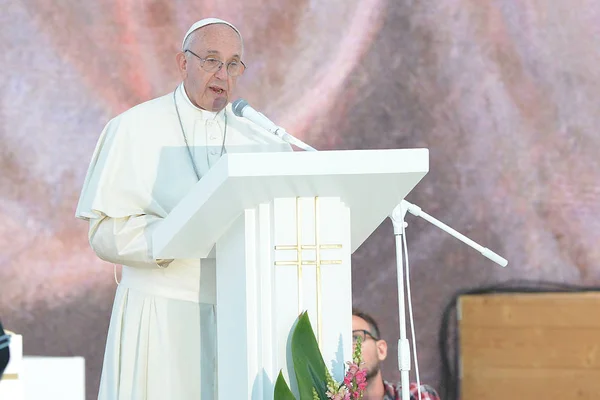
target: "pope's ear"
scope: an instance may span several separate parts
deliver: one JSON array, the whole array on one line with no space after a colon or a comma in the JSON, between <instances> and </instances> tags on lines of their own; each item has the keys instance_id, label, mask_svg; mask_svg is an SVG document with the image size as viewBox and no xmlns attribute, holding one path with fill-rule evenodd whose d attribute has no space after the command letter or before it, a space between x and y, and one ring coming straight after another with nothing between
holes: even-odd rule
<instances>
[{"instance_id":1,"label":"pope's ear","mask_svg":"<svg viewBox=\"0 0 600 400\"><path fill-rule=\"evenodd\" d=\"M178 52L176 56L176 60L177 64L179 70L182 75L187 73L187 60L185 56L185 53L181 52Z\"/></svg>"}]
</instances>

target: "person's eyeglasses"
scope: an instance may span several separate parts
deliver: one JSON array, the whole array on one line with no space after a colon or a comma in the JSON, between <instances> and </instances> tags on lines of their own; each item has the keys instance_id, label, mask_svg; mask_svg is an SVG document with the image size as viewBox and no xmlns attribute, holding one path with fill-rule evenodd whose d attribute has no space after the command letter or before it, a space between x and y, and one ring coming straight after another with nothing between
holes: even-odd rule
<instances>
[{"instance_id":1,"label":"person's eyeglasses","mask_svg":"<svg viewBox=\"0 0 600 400\"><path fill-rule=\"evenodd\" d=\"M225 63L217 59L208 57L204 59L188 49L184 51L188 52L198 58L201 62L200 67L205 71L210 73L214 73L220 70ZM245 71L246 67L244 63L240 60L238 61L232 61L227 64L227 73L233 77L241 75Z\"/></svg>"},{"instance_id":2,"label":"person's eyeglasses","mask_svg":"<svg viewBox=\"0 0 600 400\"><path fill-rule=\"evenodd\" d=\"M355 342L360 338L362 343L363 342L369 337L376 341L381 340L378 338L370 332L366 330L354 330L352 331L353 339L353 343L357 343Z\"/></svg>"}]
</instances>

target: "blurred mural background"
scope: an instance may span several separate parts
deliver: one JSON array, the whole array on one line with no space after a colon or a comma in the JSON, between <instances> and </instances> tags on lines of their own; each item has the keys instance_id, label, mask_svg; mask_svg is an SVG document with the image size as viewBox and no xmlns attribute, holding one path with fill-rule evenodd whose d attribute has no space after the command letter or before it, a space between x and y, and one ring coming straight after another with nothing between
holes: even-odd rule
<instances>
[{"instance_id":1,"label":"blurred mural background","mask_svg":"<svg viewBox=\"0 0 600 400\"><path fill-rule=\"evenodd\" d=\"M222 1L108 0L92 1L0 0L0 317L7 328L23 334L25 355L85 356L88 399L96 395L115 284L112 266L97 259L87 244L87 225L73 218L77 199L96 140L108 120L131 106L173 90L179 82L174 57L184 33L195 20L214 15L235 23L245 36L247 70L236 93L282 126L320 149L430 148L431 171L407 198L452 227L509 259L509 268L503 269L423 220L407 216L413 298L422 380L439 388L441 358L436 344L442 310L456 290L518 278L593 285L600 283L600 184L600 136L596 129L600 120L600 5L590 0L444 0ZM387 220L353 257L354 305L375 315L391 348L383 376L394 381L400 377L396 370L397 311L396 278L392 228Z\"/></svg>"}]
</instances>

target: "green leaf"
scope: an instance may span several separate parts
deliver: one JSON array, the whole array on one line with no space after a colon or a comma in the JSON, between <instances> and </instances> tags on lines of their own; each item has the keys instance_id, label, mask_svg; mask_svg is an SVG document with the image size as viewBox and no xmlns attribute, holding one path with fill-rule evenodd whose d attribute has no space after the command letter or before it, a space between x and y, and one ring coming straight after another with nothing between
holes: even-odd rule
<instances>
[{"instance_id":1,"label":"green leaf","mask_svg":"<svg viewBox=\"0 0 600 400\"><path fill-rule=\"evenodd\" d=\"M274 394L274 400L296 400L294 396L286 382L281 370L275 383Z\"/></svg>"},{"instance_id":2,"label":"green leaf","mask_svg":"<svg viewBox=\"0 0 600 400\"><path fill-rule=\"evenodd\" d=\"M307 313L303 312L300 316L292 335L291 346L291 350L295 374L297 380L299 393L301 399L313 399L313 388L321 399L326 399L326 390L327 370L324 362Z\"/></svg>"}]
</instances>

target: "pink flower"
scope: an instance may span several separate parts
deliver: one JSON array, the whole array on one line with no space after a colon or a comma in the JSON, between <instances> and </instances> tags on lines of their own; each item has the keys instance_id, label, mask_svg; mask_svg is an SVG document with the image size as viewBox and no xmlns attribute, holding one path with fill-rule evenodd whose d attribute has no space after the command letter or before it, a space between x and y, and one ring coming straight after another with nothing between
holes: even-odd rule
<instances>
[{"instance_id":1,"label":"pink flower","mask_svg":"<svg viewBox=\"0 0 600 400\"><path fill-rule=\"evenodd\" d=\"M353 377L349 374L347 374L344 379L344 384L346 387L350 387L351 383L352 383Z\"/></svg>"},{"instance_id":2,"label":"pink flower","mask_svg":"<svg viewBox=\"0 0 600 400\"><path fill-rule=\"evenodd\" d=\"M356 378L357 382L361 382L366 381L367 370L366 369L362 369L358 371L357 372L355 376L356 376Z\"/></svg>"},{"instance_id":3,"label":"pink flower","mask_svg":"<svg viewBox=\"0 0 600 400\"><path fill-rule=\"evenodd\" d=\"M361 368L359 367L365 363L361 362L359 363L355 362L347 362L348 367L342 385L338 387L334 386L335 382L328 383L328 387L327 398L330 400L360 400L366 388L367 384L366 380L367 372L365 368Z\"/></svg>"},{"instance_id":4,"label":"pink flower","mask_svg":"<svg viewBox=\"0 0 600 400\"><path fill-rule=\"evenodd\" d=\"M349 366L348 373L352 373L352 375L357 374L355 373L359 371L359 366L355 363L351 362L347 362L347 363Z\"/></svg>"}]
</instances>

